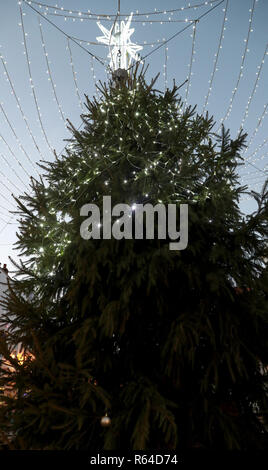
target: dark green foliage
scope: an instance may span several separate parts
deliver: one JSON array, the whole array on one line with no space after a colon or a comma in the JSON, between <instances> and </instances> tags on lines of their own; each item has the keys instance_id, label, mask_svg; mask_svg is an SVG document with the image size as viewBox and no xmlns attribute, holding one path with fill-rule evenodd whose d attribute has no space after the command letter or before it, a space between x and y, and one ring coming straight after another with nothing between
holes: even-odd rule
<instances>
[{"instance_id":1,"label":"dark green foliage","mask_svg":"<svg viewBox=\"0 0 268 470\"><path fill-rule=\"evenodd\" d=\"M237 173L239 154L246 137L241 134L233 141L224 127L220 136L213 135L213 118L198 115L190 106L184 110L175 87L162 95L146 84L142 75L134 75L129 82L118 88L102 86L102 101L86 101L88 112L83 117L84 127L80 132L72 127L73 139L64 157L42 165L46 175L42 181L32 180L32 193L17 200L21 220L17 246L29 261L17 267L18 272L4 303L8 313L0 319L2 327L9 323L10 327L1 340L2 368L0 387L12 385L15 395L1 393L0 426L3 442L9 436L12 448L29 449L187 449L199 446L210 449L248 449L265 447L267 419L267 379L261 367L268 364L267 201L267 186L258 198L258 210L246 218L239 212L239 199L245 188L239 187ZM83 240L80 236L80 207L86 203L102 204L102 195L112 195L112 203L189 203L189 245L185 251L169 251L169 240ZM9 356L17 343L33 355L22 364ZM101 428L100 419L107 412L112 421L110 428ZM7 371L3 363L9 359L14 367Z\"/></svg>"}]
</instances>

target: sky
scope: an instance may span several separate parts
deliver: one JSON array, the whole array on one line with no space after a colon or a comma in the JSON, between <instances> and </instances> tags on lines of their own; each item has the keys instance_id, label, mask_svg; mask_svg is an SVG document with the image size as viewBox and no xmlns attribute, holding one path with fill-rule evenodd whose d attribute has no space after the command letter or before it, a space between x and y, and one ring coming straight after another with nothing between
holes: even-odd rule
<instances>
[{"instance_id":1,"label":"sky","mask_svg":"<svg viewBox=\"0 0 268 470\"><path fill-rule=\"evenodd\" d=\"M96 37L102 35L97 23L97 14L101 23L108 28L112 28L114 16L110 19L102 15L116 15L119 0L48 0L32 2L30 6L23 0L0 0L0 262L12 269L9 256L19 260L19 254L14 248L18 226L15 213L16 204L11 194L17 196L28 190L30 177L37 177L43 171L37 164L40 160L51 161L55 158L53 152L60 153L71 136L66 126L66 117L77 127L80 125L85 93L91 98L97 93L96 82L108 80L107 67L109 63L107 47L96 43ZM155 87L162 91L173 84L173 79L179 86L188 78L188 82L180 90L182 98L189 104L196 105L199 113L207 110L214 118L216 131L224 117L224 125L230 129L231 137L235 138L241 126L248 133L247 148L244 154L245 164L240 170L241 182L248 185L249 190L259 191L264 183L268 169L268 134L267 130L268 98L268 53L267 44L268 0L210 0L147 0L120 0L120 11L123 16L133 12L132 26L136 29L130 38L134 43L144 46L140 53L149 67L147 73L147 81L161 72ZM255 210L255 204L249 196L245 196L240 205L242 212L249 213ZM102 64L90 54L101 58Z\"/></svg>"}]
</instances>

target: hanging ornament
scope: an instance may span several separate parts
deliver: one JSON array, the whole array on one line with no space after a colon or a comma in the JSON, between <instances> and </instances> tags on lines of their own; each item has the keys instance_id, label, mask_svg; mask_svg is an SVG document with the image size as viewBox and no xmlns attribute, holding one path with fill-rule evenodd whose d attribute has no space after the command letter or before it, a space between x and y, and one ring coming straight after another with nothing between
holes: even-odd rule
<instances>
[{"instance_id":1,"label":"hanging ornament","mask_svg":"<svg viewBox=\"0 0 268 470\"><path fill-rule=\"evenodd\" d=\"M102 427L109 427L111 423L111 419L106 412L105 416L102 417L100 421Z\"/></svg>"}]
</instances>

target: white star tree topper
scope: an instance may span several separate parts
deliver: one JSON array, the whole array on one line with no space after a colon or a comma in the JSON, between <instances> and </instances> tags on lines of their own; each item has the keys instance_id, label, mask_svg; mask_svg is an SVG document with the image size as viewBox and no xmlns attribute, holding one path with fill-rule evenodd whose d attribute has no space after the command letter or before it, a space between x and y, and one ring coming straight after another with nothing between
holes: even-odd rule
<instances>
[{"instance_id":1,"label":"white star tree topper","mask_svg":"<svg viewBox=\"0 0 268 470\"><path fill-rule=\"evenodd\" d=\"M104 44L109 46L109 52L108 56L110 59L110 66L113 70L117 70L119 68L126 69L130 66L132 59L137 61L139 58L138 51L142 49L142 46L132 43L130 38L135 30L134 28L130 28L130 24L132 19L133 14L132 12L125 23L125 21L117 22L112 26L110 30L106 29L99 21L97 24L105 36L100 36L95 39Z\"/></svg>"}]
</instances>

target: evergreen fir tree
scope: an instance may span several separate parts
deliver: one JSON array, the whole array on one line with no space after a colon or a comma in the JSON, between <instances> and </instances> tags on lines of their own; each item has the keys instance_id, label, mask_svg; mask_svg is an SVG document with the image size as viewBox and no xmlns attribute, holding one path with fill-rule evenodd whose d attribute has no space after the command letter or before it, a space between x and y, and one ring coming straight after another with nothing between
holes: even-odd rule
<instances>
[{"instance_id":1,"label":"evergreen fir tree","mask_svg":"<svg viewBox=\"0 0 268 470\"><path fill-rule=\"evenodd\" d=\"M256 195L259 209L247 217L240 212L239 201L246 188L239 186L238 163L246 136L241 133L234 141L224 127L218 136L213 133L214 118L197 114L195 108L184 108L176 87L163 93L154 89L154 81L147 86L143 74L136 71L126 82L99 86L103 96L99 100L86 98L87 113L83 117L83 129L79 131L70 124L73 136L64 156L41 164L45 173L41 181L32 179L31 192L17 199L20 220L17 247L28 261L17 266L17 272L4 303L7 312L1 319L1 328L9 326L1 336L1 390L0 423L2 441L17 449L77 449L81 450L120 449L238 449L263 448L267 442L267 378L264 369L268 362L268 339L267 316L268 307L267 240L268 191L265 185L262 195ZM169 251L169 240L124 240L82 239L80 235L81 207L88 202L101 206L103 195L112 195L112 204L159 203L189 204L189 245L184 251ZM25 354L24 362L11 354L18 343Z\"/></svg>"}]
</instances>

